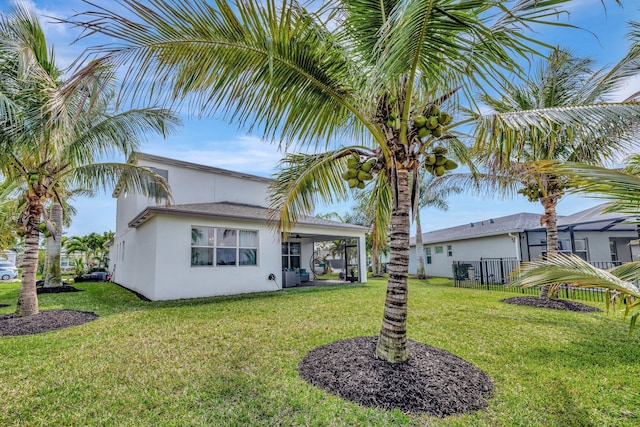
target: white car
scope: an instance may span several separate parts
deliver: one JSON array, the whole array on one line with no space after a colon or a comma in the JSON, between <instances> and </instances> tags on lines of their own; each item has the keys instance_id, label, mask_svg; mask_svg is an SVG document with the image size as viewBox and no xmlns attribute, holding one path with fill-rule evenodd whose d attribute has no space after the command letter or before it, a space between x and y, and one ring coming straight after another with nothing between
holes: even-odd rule
<instances>
[{"instance_id":1,"label":"white car","mask_svg":"<svg viewBox=\"0 0 640 427\"><path fill-rule=\"evenodd\" d=\"M13 279L17 277L17 274L15 270L4 267L0 267L0 279L2 280L6 280Z\"/></svg>"}]
</instances>

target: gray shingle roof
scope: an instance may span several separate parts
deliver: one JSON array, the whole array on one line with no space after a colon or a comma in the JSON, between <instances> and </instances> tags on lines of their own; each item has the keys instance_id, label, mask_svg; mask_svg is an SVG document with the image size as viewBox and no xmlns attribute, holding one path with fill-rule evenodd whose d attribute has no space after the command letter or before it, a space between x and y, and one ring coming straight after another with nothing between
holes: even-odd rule
<instances>
[{"instance_id":1,"label":"gray shingle roof","mask_svg":"<svg viewBox=\"0 0 640 427\"><path fill-rule=\"evenodd\" d=\"M154 215L158 214L171 215L181 215L195 217L236 219L264 222L268 222L272 218L270 209L258 206L222 202L216 203L208 203L186 204L167 206L156 206L148 207L129 223L129 227L137 227ZM298 225L308 225L320 227L340 228L366 231L365 227L309 216L304 216L298 220Z\"/></svg>"},{"instance_id":2,"label":"gray shingle roof","mask_svg":"<svg viewBox=\"0 0 640 427\"><path fill-rule=\"evenodd\" d=\"M510 232L536 231L545 230L540 224L541 214L527 213L520 213L511 215L428 232L423 234L423 242L428 244L506 234ZM605 203L567 216L558 216L558 227L560 231L571 226L576 230L606 230L615 226L614 230L628 230L635 229L635 225L621 222L631 217L627 215L616 213L600 213L607 203ZM415 245L415 237L411 239L411 244Z\"/></svg>"},{"instance_id":3,"label":"gray shingle roof","mask_svg":"<svg viewBox=\"0 0 640 427\"><path fill-rule=\"evenodd\" d=\"M602 210L607 206L607 202L593 207L558 219L558 226L559 230L572 226L576 230L601 230L611 228L615 226L614 230L630 230L635 229L635 225L622 222L631 218L631 216L618 213L602 213Z\"/></svg>"},{"instance_id":4,"label":"gray shingle roof","mask_svg":"<svg viewBox=\"0 0 640 427\"><path fill-rule=\"evenodd\" d=\"M519 213L512 215L470 223L463 225L423 233L423 243L434 243L469 239L488 236L505 234L511 232L521 232L527 229L539 228L541 215L532 213ZM411 238L411 244L415 244L415 238Z\"/></svg>"}]
</instances>

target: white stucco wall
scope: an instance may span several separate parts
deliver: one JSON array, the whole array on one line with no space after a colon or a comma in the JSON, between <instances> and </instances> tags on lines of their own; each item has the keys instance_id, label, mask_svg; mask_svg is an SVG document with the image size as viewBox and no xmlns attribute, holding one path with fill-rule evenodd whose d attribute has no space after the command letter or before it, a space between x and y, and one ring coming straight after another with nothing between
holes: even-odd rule
<instances>
[{"instance_id":1,"label":"white stucco wall","mask_svg":"<svg viewBox=\"0 0 640 427\"><path fill-rule=\"evenodd\" d=\"M274 239L273 231L263 224L238 221L197 219L163 215L155 217L160 231L156 248L156 270L154 300L164 300L235 294L276 290L281 288L281 247L279 239ZM216 227L257 231L259 241L257 266L191 266L191 226ZM270 273L276 275L276 281L267 280ZM145 228L148 223L144 223L139 229Z\"/></svg>"},{"instance_id":2,"label":"white stucco wall","mask_svg":"<svg viewBox=\"0 0 640 427\"><path fill-rule=\"evenodd\" d=\"M16 252L12 251L3 251L1 252L0 253L0 260L12 262L12 263L16 264L17 254Z\"/></svg>"},{"instance_id":3,"label":"white stucco wall","mask_svg":"<svg viewBox=\"0 0 640 427\"><path fill-rule=\"evenodd\" d=\"M426 264L426 274L430 276L444 277L453 278L452 269L453 261L469 261L478 260L481 258L516 258L517 252L516 243L510 236L506 235L491 236L473 239L436 243L425 244L424 248L431 247L432 264ZM417 269L416 252L415 244L410 249L409 274L415 274ZM448 256L447 245L452 245L452 256ZM443 252L439 254L435 252L437 246L442 246Z\"/></svg>"},{"instance_id":4,"label":"white stucco wall","mask_svg":"<svg viewBox=\"0 0 640 427\"><path fill-rule=\"evenodd\" d=\"M266 197L269 184L265 179L258 177L243 177L212 172L142 159L138 163L143 166L149 166L168 171L168 179L174 204L210 203L217 202L227 202L267 207ZM155 205L155 201L144 198L144 205Z\"/></svg>"},{"instance_id":5,"label":"white stucco wall","mask_svg":"<svg viewBox=\"0 0 640 427\"><path fill-rule=\"evenodd\" d=\"M116 273L114 281L153 300L166 300L236 294L277 290L282 288L281 277L282 263L280 237L265 223L242 221L190 218L168 215L157 215L138 227L125 234L125 260L118 260L115 254ZM191 226L227 228L257 231L259 241L257 266L191 266ZM312 243L310 239L291 239L302 242L301 263L309 271L308 262L312 255ZM360 244L364 246L364 234L355 232L336 232L334 237L360 237ZM295 228L294 233L328 232L314 227ZM361 265L365 265L364 249L360 258ZM271 273L275 275L276 281L267 279ZM117 247L120 242L117 238L113 247ZM366 283L366 275L360 280Z\"/></svg>"},{"instance_id":6,"label":"white stucco wall","mask_svg":"<svg viewBox=\"0 0 640 427\"><path fill-rule=\"evenodd\" d=\"M136 194L127 194L121 191L118 196L116 233L113 244L110 248L110 270L113 274L113 281L139 293L152 300L164 300L236 294L282 289L281 235L262 221L236 220L165 215L154 215L136 228L129 228L127 224L147 207L156 205L155 201ZM266 207L270 180L229 172L209 170L205 167L179 165L141 158L139 165L167 170L174 204L226 202ZM257 266L191 266L191 226L226 228L257 231L259 241ZM361 245L360 264L364 270L366 263L364 230L346 230L315 226L298 226L291 233L322 235L337 239L344 237L358 237ZM313 238L305 237L297 240L302 243L301 263L310 273L312 269L309 263L313 254ZM268 280L272 273L277 280ZM366 281L366 274L360 280Z\"/></svg>"}]
</instances>

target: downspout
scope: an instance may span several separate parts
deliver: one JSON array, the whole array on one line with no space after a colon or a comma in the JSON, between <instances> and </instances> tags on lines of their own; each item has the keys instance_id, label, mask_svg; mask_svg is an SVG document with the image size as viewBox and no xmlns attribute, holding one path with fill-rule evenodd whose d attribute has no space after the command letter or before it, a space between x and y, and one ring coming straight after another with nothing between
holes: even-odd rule
<instances>
[{"instance_id":1,"label":"downspout","mask_svg":"<svg viewBox=\"0 0 640 427\"><path fill-rule=\"evenodd\" d=\"M516 255L517 261L519 262L521 261L520 248L519 235L515 235L510 232L508 234L511 238L514 243L515 243Z\"/></svg>"}]
</instances>

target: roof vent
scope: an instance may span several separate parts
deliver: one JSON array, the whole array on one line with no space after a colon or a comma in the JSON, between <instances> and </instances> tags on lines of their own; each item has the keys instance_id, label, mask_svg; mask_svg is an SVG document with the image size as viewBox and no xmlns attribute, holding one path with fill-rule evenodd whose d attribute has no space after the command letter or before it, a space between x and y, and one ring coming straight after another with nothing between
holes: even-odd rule
<instances>
[{"instance_id":1,"label":"roof vent","mask_svg":"<svg viewBox=\"0 0 640 427\"><path fill-rule=\"evenodd\" d=\"M474 223L470 223L470 226L473 227L474 227Z\"/></svg>"},{"instance_id":2,"label":"roof vent","mask_svg":"<svg viewBox=\"0 0 640 427\"><path fill-rule=\"evenodd\" d=\"M494 223L494 219L490 219L490 223L493 224Z\"/></svg>"}]
</instances>

